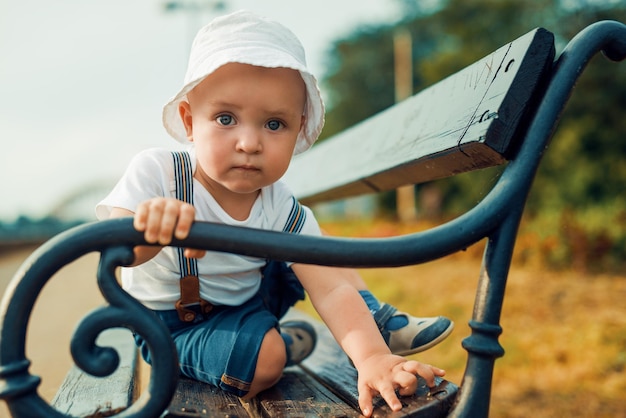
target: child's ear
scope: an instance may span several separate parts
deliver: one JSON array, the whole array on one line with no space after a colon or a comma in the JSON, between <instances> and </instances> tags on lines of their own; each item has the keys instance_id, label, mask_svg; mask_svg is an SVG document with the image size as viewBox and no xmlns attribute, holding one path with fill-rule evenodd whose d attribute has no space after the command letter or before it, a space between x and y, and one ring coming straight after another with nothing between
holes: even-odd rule
<instances>
[{"instance_id":1,"label":"child's ear","mask_svg":"<svg viewBox=\"0 0 626 418\"><path fill-rule=\"evenodd\" d=\"M189 103L185 101L181 101L178 108L181 119L186 132L187 137L189 141L193 141L192 128L192 116L190 107Z\"/></svg>"}]
</instances>

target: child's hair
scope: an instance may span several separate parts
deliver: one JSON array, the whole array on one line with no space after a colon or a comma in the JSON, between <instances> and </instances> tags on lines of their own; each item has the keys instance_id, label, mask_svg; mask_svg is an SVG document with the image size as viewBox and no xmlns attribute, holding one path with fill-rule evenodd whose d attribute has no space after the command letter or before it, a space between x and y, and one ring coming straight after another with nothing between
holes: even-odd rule
<instances>
[{"instance_id":1,"label":"child's hair","mask_svg":"<svg viewBox=\"0 0 626 418\"><path fill-rule=\"evenodd\" d=\"M288 28L276 22L247 11L239 11L215 19L200 30L193 41L187 71L182 89L163 107L163 124L168 133L181 143L188 143L186 133L178 112L179 103L186 100L186 94L190 91L209 75L227 63L239 63L271 68L281 67L298 70L306 86L305 123L298 136L294 154L302 153L313 144L319 135L324 124L324 106L316 79L307 69L304 49L298 39Z\"/></svg>"}]
</instances>

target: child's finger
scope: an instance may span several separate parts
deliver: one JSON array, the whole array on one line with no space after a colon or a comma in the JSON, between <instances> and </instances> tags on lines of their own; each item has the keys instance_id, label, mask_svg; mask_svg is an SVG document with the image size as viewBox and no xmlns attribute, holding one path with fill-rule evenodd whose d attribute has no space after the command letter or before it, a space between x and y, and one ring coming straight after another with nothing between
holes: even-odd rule
<instances>
[{"instance_id":1,"label":"child's finger","mask_svg":"<svg viewBox=\"0 0 626 418\"><path fill-rule=\"evenodd\" d=\"M402 405L398 398L397 394L393 386L389 385L384 385L386 386L379 390L380 395L385 401L390 408L394 411L398 411L402 409Z\"/></svg>"},{"instance_id":2,"label":"child's finger","mask_svg":"<svg viewBox=\"0 0 626 418\"><path fill-rule=\"evenodd\" d=\"M160 217L158 209L154 211L155 215L154 223L159 223L158 228L158 242L162 245L168 245L171 241L178 223L180 203L174 200L167 200L156 206L160 211Z\"/></svg>"},{"instance_id":3,"label":"child's finger","mask_svg":"<svg viewBox=\"0 0 626 418\"><path fill-rule=\"evenodd\" d=\"M373 403L371 391L368 387L360 387L358 391L359 395L358 401L362 414L366 417L370 417L373 411Z\"/></svg>"},{"instance_id":4,"label":"child's finger","mask_svg":"<svg viewBox=\"0 0 626 418\"><path fill-rule=\"evenodd\" d=\"M417 385L418 381L415 374L405 371L396 374L394 380L394 381L398 388L398 393L403 396L409 396L415 393L417 389Z\"/></svg>"},{"instance_id":5,"label":"child's finger","mask_svg":"<svg viewBox=\"0 0 626 418\"><path fill-rule=\"evenodd\" d=\"M193 206L189 204L185 203L179 207L178 212L178 220L174 234L177 239L185 239L188 235L192 224L195 218L195 210Z\"/></svg>"},{"instance_id":6,"label":"child's finger","mask_svg":"<svg viewBox=\"0 0 626 418\"><path fill-rule=\"evenodd\" d=\"M164 209L164 202L161 200L152 200L147 202L143 205L138 213L143 213L145 210L145 224L144 233L146 241L151 244L160 242L161 238L161 228Z\"/></svg>"},{"instance_id":7,"label":"child's finger","mask_svg":"<svg viewBox=\"0 0 626 418\"><path fill-rule=\"evenodd\" d=\"M136 230L141 232L145 231L147 225L147 221L148 211L144 202L138 205L133 218L133 225Z\"/></svg>"},{"instance_id":8,"label":"child's finger","mask_svg":"<svg viewBox=\"0 0 626 418\"><path fill-rule=\"evenodd\" d=\"M445 375L445 371L436 367L426 364L414 361L408 361L403 364L403 370L407 371L414 374L421 376L426 382L429 387L435 386L435 375L440 377Z\"/></svg>"},{"instance_id":9,"label":"child's finger","mask_svg":"<svg viewBox=\"0 0 626 418\"><path fill-rule=\"evenodd\" d=\"M184 256L187 258L196 258L198 259L203 257L206 253L206 251L204 250L187 248L186 250L185 248Z\"/></svg>"}]
</instances>

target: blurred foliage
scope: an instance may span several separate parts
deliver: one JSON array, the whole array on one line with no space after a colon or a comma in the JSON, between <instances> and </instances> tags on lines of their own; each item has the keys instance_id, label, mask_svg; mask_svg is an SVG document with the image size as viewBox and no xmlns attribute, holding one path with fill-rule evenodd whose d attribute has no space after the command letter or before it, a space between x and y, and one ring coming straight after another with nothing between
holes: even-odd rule
<instances>
[{"instance_id":1,"label":"blurred foliage","mask_svg":"<svg viewBox=\"0 0 626 418\"><path fill-rule=\"evenodd\" d=\"M477 0L470 2L459 0L420 2L408 0L397 0L405 10L405 19L394 24L359 27L348 37L336 41L330 51L328 71L322 81L329 94L327 122L322 138L330 136L394 104L393 35L400 28L410 31L413 41L414 92L418 92L476 61L500 47L537 27L544 27L555 34L557 56L573 36L589 24L606 19L626 22L626 2L589 0ZM544 217L561 220L552 225L587 231L591 236L608 236L613 244L622 246L616 251L622 255L626 250L624 230L618 237L611 229L618 220L626 218L626 141L622 137L626 131L626 73L624 66L609 62L604 56L596 56L591 61L580 78L554 135L549 151L545 154L527 204L527 213L533 219ZM499 168L461 175L433 183L441 191L443 208L448 215L466 210L473 205L487 192L499 173ZM381 198L382 205L391 213L396 199L388 195ZM591 213L601 224L592 228L587 218Z\"/></svg>"}]
</instances>

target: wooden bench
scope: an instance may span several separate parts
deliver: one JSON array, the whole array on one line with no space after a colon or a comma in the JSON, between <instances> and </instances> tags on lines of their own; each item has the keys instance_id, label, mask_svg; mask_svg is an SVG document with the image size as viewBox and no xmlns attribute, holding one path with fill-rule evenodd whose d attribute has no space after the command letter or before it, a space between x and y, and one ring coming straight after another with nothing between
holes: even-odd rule
<instances>
[{"instance_id":1,"label":"wooden bench","mask_svg":"<svg viewBox=\"0 0 626 418\"><path fill-rule=\"evenodd\" d=\"M521 214L534 174L560 114L577 79L588 60L599 51L616 61L626 58L626 26L617 22L600 22L583 30L554 62L554 35L543 29L534 30L439 83L313 148L296 159L285 179L306 204L386 190L500 164L507 164L496 185L476 206L458 218L426 231L392 238L358 239L300 236L196 222L188 239L174 244L298 262L354 267L402 266L430 261L459 251L487 237L487 243L476 296L470 336L462 342L469 355L463 380L458 386L443 379L433 391L421 383L415 395L402 398L405 408L394 416L488 417L494 361L504 353L497 339L502 330L499 323L509 265ZM356 391L356 372L321 322L316 325L320 338L316 351L300 366L287 368L280 383L247 403L207 385L179 378L175 352L165 327L118 286L114 270L132 259L132 246L145 243L128 218L81 225L54 238L38 249L17 272L3 299L1 308L0 349L0 394L16 417L92 416L191 417L219 416L240 417L359 416ZM86 316L79 325L70 344L76 363L50 406L37 393L39 378L28 373L29 362L24 353L26 329L34 301L48 279L64 265L93 250L102 253L97 275L101 291L109 304ZM146 390L140 394L137 368L138 354L128 329L143 335L152 347L154 360ZM391 411L379 401L374 416L385 416ZM291 318L304 315L291 310Z\"/></svg>"}]
</instances>

